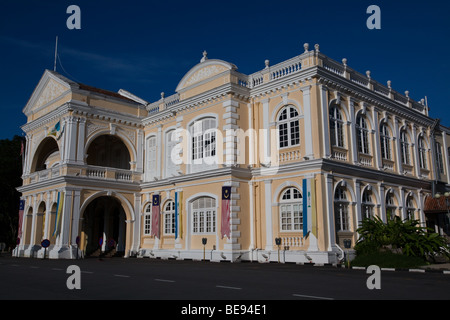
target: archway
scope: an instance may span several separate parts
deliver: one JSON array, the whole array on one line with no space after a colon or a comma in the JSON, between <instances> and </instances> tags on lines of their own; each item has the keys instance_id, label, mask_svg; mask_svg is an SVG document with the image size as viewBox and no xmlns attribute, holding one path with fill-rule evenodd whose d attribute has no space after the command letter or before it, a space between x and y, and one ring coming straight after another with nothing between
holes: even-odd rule
<instances>
[{"instance_id":1,"label":"archway","mask_svg":"<svg viewBox=\"0 0 450 320\"><path fill-rule=\"evenodd\" d=\"M81 248L85 253L86 256L92 256L109 255L122 256L125 254L126 236L126 224L125 226L126 215L120 201L113 197L109 196L101 196L89 203L84 211L83 218L82 230L81 234L82 238Z\"/></svg>"},{"instance_id":2,"label":"archway","mask_svg":"<svg viewBox=\"0 0 450 320\"><path fill-rule=\"evenodd\" d=\"M35 172L45 170L56 165L60 162L60 157L59 148L57 143L55 139L51 137L47 137L41 142L35 152L31 166L30 172Z\"/></svg>"},{"instance_id":3,"label":"archway","mask_svg":"<svg viewBox=\"0 0 450 320\"><path fill-rule=\"evenodd\" d=\"M87 164L90 165L130 170L130 163L131 159L129 150L123 141L119 137L111 135L106 134L97 137L91 142L87 151Z\"/></svg>"}]
</instances>

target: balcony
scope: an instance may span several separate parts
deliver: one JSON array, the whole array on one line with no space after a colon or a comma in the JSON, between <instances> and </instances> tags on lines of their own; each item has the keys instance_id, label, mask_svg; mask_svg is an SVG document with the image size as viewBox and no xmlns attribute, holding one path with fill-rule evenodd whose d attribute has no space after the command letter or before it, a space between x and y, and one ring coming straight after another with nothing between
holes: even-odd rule
<instances>
[{"instance_id":1,"label":"balcony","mask_svg":"<svg viewBox=\"0 0 450 320\"><path fill-rule=\"evenodd\" d=\"M92 180L97 180L117 182L127 182L132 183L141 181L141 173L128 170L108 167L104 167L88 165L84 166L63 164L65 165L59 165L48 169L35 172L23 177L24 185L48 181L60 177L73 177L84 178Z\"/></svg>"}]
</instances>

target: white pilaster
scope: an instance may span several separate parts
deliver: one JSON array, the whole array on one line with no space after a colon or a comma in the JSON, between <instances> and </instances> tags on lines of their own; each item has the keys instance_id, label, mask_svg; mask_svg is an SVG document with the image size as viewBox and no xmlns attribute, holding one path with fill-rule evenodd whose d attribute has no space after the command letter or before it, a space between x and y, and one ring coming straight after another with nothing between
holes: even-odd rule
<instances>
[{"instance_id":1,"label":"white pilaster","mask_svg":"<svg viewBox=\"0 0 450 320\"><path fill-rule=\"evenodd\" d=\"M328 97L328 89L324 85L320 85L320 89L322 119L322 124L323 132L322 130L323 138L323 153L325 158L329 158L331 155L330 141L329 128L329 122Z\"/></svg>"},{"instance_id":2,"label":"white pilaster","mask_svg":"<svg viewBox=\"0 0 450 320\"><path fill-rule=\"evenodd\" d=\"M356 135L356 127L355 110L354 106L355 100L351 97L349 97L348 101L349 105L350 119L350 128L351 146L352 162L355 164L359 163L358 162L358 149Z\"/></svg>"},{"instance_id":3,"label":"white pilaster","mask_svg":"<svg viewBox=\"0 0 450 320\"><path fill-rule=\"evenodd\" d=\"M312 112L310 94L311 90L311 86L309 85L301 88L303 95L303 100L304 118L305 134L304 132L305 138L305 155L309 160L314 159L313 146L312 122Z\"/></svg>"},{"instance_id":4,"label":"white pilaster","mask_svg":"<svg viewBox=\"0 0 450 320\"><path fill-rule=\"evenodd\" d=\"M265 186L265 191L264 195L265 199L265 211L266 233L266 245L265 250L272 250L273 248L273 231L272 210L272 180L264 180Z\"/></svg>"}]
</instances>

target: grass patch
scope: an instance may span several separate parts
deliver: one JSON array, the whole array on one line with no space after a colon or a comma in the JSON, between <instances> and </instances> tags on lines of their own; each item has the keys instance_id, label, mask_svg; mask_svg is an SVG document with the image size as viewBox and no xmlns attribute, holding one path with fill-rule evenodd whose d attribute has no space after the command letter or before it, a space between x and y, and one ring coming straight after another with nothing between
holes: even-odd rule
<instances>
[{"instance_id":1,"label":"grass patch","mask_svg":"<svg viewBox=\"0 0 450 320\"><path fill-rule=\"evenodd\" d=\"M400 269L415 268L429 264L421 258L412 256L408 256L401 254L396 254L389 252L381 252L377 253L358 255L355 259L351 261L351 266L367 267L371 265L376 265L382 268L396 268Z\"/></svg>"}]
</instances>

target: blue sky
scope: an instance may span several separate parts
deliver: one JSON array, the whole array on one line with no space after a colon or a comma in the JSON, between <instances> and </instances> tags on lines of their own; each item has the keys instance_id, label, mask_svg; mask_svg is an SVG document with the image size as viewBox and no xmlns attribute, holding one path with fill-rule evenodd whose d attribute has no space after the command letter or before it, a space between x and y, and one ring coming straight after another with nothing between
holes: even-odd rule
<instances>
[{"instance_id":1,"label":"blue sky","mask_svg":"<svg viewBox=\"0 0 450 320\"><path fill-rule=\"evenodd\" d=\"M75 81L113 91L125 89L150 102L158 100L161 92L171 95L186 72L201 60L203 50L208 51L208 57L220 59L234 63L242 73L250 74L263 68L266 59L275 64L302 53L304 43L319 44L321 52L338 61L347 58L350 67L364 74L369 69L373 78L383 84L391 79L394 90L402 93L408 89L412 98L419 101L427 95L431 117L440 118L443 125L450 126L448 102L450 65L450 3L446 1L380 1L376 0L318 1L244 1L171 1L57 0L46 1L2 0L0 6L0 112L0 139L11 139L15 134L22 135L20 127L27 121L22 111L45 70L53 69L55 38L59 38L59 54L61 63L57 67L57 71ZM365 11L373 3L381 8L381 30L370 30L365 26L369 15ZM81 30L69 30L65 24L70 15L66 13L67 6L77 4L81 10Z\"/></svg>"}]
</instances>

